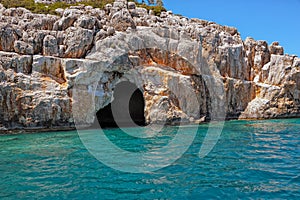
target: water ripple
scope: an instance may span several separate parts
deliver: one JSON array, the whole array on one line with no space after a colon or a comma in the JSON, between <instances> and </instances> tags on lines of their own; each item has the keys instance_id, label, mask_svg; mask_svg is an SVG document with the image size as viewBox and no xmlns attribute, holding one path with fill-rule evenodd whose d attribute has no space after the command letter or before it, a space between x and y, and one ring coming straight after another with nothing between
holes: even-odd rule
<instances>
[{"instance_id":1,"label":"water ripple","mask_svg":"<svg viewBox=\"0 0 300 200\"><path fill-rule=\"evenodd\" d=\"M300 122L299 118L289 120L253 121L234 121L226 123L221 137L214 149L206 157L199 159L198 153L207 130L207 125L200 126L198 135L190 148L180 159L170 166L155 172L144 174L136 174L124 173L108 168L91 156L82 144L76 132L67 132L21 135L4 135L0 137L0 199L7 199L145 199L222 199L226 198L251 199L300 199ZM145 151L158 148L167 144L176 134L176 127L169 127L152 138L144 139L135 139L125 135L117 129L112 129L107 131L108 136L113 142L121 147L131 151ZM144 158L149 160L154 158L169 159L165 154L153 154ZM148 131L144 127L135 131Z\"/></svg>"}]
</instances>

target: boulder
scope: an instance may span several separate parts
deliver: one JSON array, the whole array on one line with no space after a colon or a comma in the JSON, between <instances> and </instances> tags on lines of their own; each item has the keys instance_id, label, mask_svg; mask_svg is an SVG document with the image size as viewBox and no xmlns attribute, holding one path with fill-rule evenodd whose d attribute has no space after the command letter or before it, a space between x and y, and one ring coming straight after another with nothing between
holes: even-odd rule
<instances>
[{"instance_id":1,"label":"boulder","mask_svg":"<svg viewBox=\"0 0 300 200\"><path fill-rule=\"evenodd\" d=\"M34 54L34 50L32 46L29 44L23 41L15 41L14 44L14 50L16 53L23 54L32 55Z\"/></svg>"},{"instance_id":2,"label":"boulder","mask_svg":"<svg viewBox=\"0 0 300 200\"><path fill-rule=\"evenodd\" d=\"M3 70L7 70L11 69L15 72L17 73L30 74L32 69L32 56L28 55L20 55L15 53L1 52L0 53L0 66L1 66Z\"/></svg>"},{"instance_id":3,"label":"boulder","mask_svg":"<svg viewBox=\"0 0 300 200\"><path fill-rule=\"evenodd\" d=\"M103 29L102 29L96 34L95 39L95 41L101 40L107 37L108 36L108 32L107 32Z\"/></svg>"},{"instance_id":4,"label":"boulder","mask_svg":"<svg viewBox=\"0 0 300 200\"><path fill-rule=\"evenodd\" d=\"M48 56L58 56L59 54L59 49L57 40L54 36L50 35L48 35L44 38L43 43L43 55Z\"/></svg>"},{"instance_id":5,"label":"boulder","mask_svg":"<svg viewBox=\"0 0 300 200\"><path fill-rule=\"evenodd\" d=\"M65 77L64 70L62 67L62 63L60 58L51 57L47 56L35 56L33 57L32 72L37 72L41 74L42 75L47 76L53 79L59 83L61 84L62 83L66 82Z\"/></svg>"},{"instance_id":6,"label":"boulder","mask_svg":"<svg viewBox=\"0 0 300 200\"><path fill-rule=\"evenodd\" d=\"M113 4L106 4L105 6L105 10L107 14L109 14L113 6L111 5Z\"/></svg>"},{"instance_id":7,"label":"boulder","mask_svg":"<svg viewBox=\"0 0 300 200\"><path fill-rule=\"evenodd\" d=\"M81 27L81 28L93 30L94 29L98 29L100 28L100 24L97 19L96 17L86 15L82 15L82 17L81 15L75 23L76 28L77 27Z\"/></svg>"},{"instance_id":8,"label":"boulder","mask_svg":"<svg viewBox=\"0 0 300 200\"><path fill-rule=\"evenodd\" d=\"M14 44L16 40L18 40L19 37L15 28L8 24L0 24L0 50L2 51L6 51L10 52L14 51Z\"/></svg>"},{"instance_id":9,"label":"boulder","mask_svg":"<svg viewBox=\"0 0 300 200\"><path fill-rule=\"evenodd\" d=\"M115 8L124 9L122 8L127 8L127 0L115 0L114 4L113 2L113 7Z\"/></svg>"},{"instance_id":10,"label":"boulder","mask_svg":"<svg viewBox=\"0 0 300 200\"><path fill-rule=\"evenodd\" d=\"M36 30L25 32L24 33L22 37L22 40L32 46L34 50L34 54L42 54L43 48L43 43L45 36L46 36L50 33L48 31L38 30Z\"/></svg>"},{"instance_id":11,"label":"boulder","mask_svg":"<svg viewBox=\"0 0 300 200\"><path fill-rule=\"evenodd\" d=\"M64 45L66 46L65 57L70 58L81 58L85 56L87 52L91 49L93 42L93 31L81 28L69 28L67 31L67 33L66 37L64 41Z\"/></svg>"},{"instance_id":12,"label":"boulder","mask_svg":"<svg viewBox=\"0 0 300 200\"><path fill-rule=\"evenodd\" d=\"M55 23L53 27L53 31L54 30L58 31L65 30L73 25L74 23L79 17L83 12L77 9L66 9L63 14L63 17L57 21Z\"/></svg>"},{"instance_id":13,"label":"boulder","mask_svg":"<svg viewBox=\"0 0 300 200\"><path fill-rule=\"evenodd\" d=\"M279 45L279 42L274 42L269 46L269 50L271 54L279 55L283 55L284 54L284 50L282 46Z\"/></svg>"},{"instance_id":14,"label":"boulder","mask_svg":"<svg viewBox=\"0 0 300 200\"><path fill-rule=\"evenodd\" d=\"M36 14L32 16L33 18L30 22L24 23L24 25L22 27L23 29L28 30L52 30L56 21L59 19L57 16L47 15Z\"/></svg>"},{"instance_id":15,"label":"boulder","mask_svg":"<svg viewBox=\"0 0 300 200\"><path fill-rule=\"evenodd\" d=\"M134 11L138 17L143 17L148 15L148 10L144 8L138 7L137 7Z\"/></svg>"},{"instance_id":16,"label":"boulder","mask_svg":"<svg viewBox=\"0 0 300 200\"><path fill-rule=\"evenodd\" d=\"M115 34L115 28L113 27L108 27L107 30L107 34L110 36Z\"/></svg>"},{"instance_id":17,"label":"boulder","mask_svg":"<svg viewBox=\"0 0 300 200\"><path fill-rule=\"evenodd\" d=\"M128 2L128 9L136 9L136 5L135 2Z\"/></svg>"},{"instance_id":18,"label":"boulder","mask_svg":"<svg viewBox=\"0 0 300 200\"><path fill-rule=\"evenodd\" d=\"M286 78L287 78L289 73L291 72L294 58L289 56L280 55L276 55L272 54L271 57L270 63L269 63L265 65L263 71L264 69L265 78L264 76L262 80L266 83L272 85L283 85L285 82Z\"/></svg>"},{"instance_id":19,"label":"boulder","mask_svg":"<svg viewBox=\"0 0 300 200\"><path fill-rule=\"evenodd\" d=\"M128 10L126 9L122 9L124 10L119 11L113 15L111 19L111 23L115 30L120 31L126 31L128 27L131 27L132 29L136 29L136 27L135 23L130 14Z\"/></svg>"}]
</instances>

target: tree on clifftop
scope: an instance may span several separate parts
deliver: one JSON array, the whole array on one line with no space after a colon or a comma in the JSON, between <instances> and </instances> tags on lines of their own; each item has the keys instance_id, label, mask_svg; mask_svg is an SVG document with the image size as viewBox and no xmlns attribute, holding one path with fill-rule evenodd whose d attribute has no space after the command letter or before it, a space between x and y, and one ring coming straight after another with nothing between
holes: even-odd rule
<instances>
[{"instance_id":1,"label":"tree on clifftop","mask_svg":"<svg viewBox=\"0 0 300 200\"><path fill-rule=\"evenodd\" d=\"M157 6L161 6L162 8L163 4L163 1L161 0L147 0L148 4L150 5L154 5L155 4ZM146 1L142 0L142 3L146 3L144 2Z\"/></svg>"},{"instance_id":2,"label":"tree on clifftop","mask_svg":"<svg viewBox=\"0 0 300 200\"><path fill-rule=\"evenodd\" d=\"M156 5L159 6L163 7L164 5L162 0L156 0Z\"/></svg>"},{"instance_id":3,"label":"tree on clifftop","mask_svg":"<svg viewBox=\"0 0 300 200\"><path fill-rule=\"evenodd\" d=\"M148 0L148 4L150 5L155 3L155 0Z\"/></svg>"}]
</instances>

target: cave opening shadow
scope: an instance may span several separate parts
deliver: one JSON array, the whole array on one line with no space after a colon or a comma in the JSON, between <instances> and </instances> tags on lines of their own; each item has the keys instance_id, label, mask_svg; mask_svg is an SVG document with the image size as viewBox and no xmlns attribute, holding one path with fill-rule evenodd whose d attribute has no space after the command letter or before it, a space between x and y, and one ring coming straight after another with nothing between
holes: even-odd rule
<instances>
[{"instance_id":1,"label":"cave opening shadow","mask_svg":"<svg viewBox=\"0 0 300 200\"><path fill-rule=\"evenodd\" d=\"M145 126L146 124L144 113L145 105L144 97L142 91L134 84L128 81L122 81L116 85L113 96L114 100L109 104L103 108L99 110L96 114L96 118L93 127L96 127L99 123L102 128L109 128L128 127L132 126L132 121L139 126ZM114 118L114 117L118 117L118 125ZM128 110L130 115L131 119L129 119ZM128 100L125 99L129 99L129 106L128 104ZM114 111L115 116L112 115ZM113 106L113 112L112 110Z\"/></svg>"}]
</instances>

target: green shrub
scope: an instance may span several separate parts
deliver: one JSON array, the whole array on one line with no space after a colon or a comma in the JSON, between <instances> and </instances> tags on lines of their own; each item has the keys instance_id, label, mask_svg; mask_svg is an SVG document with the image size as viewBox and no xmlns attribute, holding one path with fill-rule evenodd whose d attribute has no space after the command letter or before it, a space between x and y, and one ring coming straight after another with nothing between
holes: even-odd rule
<instances>
[{"instance_id":1,"label":"green shrub","mask_svg":"<svg viewBox=\"0 0 300 200\"><path fill-rule=\"evenodd\" d=\"M138 4L139 7L142 7L147 9L148 10L153 10L155 15L159 16L161 13L162 12L167 10L163 7L161 6L152 6L144 4Z\"/></svg>"},{"instance_id":2,"label":"green shrub","mask_svg":"<svg viewBox=\"0 0 300 200\"><path fill-rule=\"evenodd\" d=\"M60 8L66 8L70 6L72 6L71 5L64 2L58 2L51 4L35 3L34 0L0 0L4 7L8 8L17 7L23 7L33 12L33 13L48 14L56 14L55 11L55 9Z\"/></svg>"},{"instance_id":3,"label":"green shrub","mask_svg":"<svg viewBox=\"0 0 300 200\"><path fill-rule=\"evenodd\" d=\"M34 0L0 0L0 3L2 3L4 7L8 8L17 7L23 7L33 12L33 13L46 14L56 14L55 9L59 8L63 8L64 9L74 5L77 5L82 4L91 6L95 8L99 8L103 9L104 8L106 4L111 3L111 4L115 1L113 0L86 0L82 2L74 4L68 4L64 2L56 2L52 4L35 3ZM160 6L151 6L144 4L139 3L135 0L129 0L135 2L136 2L138 6L145 8L149 10L153 10L156 15L160 15L161 12L166 10L164 7Z\"/></svg>"},{"instance_id":4,"label":"green shrub","mask_svg":"<svg viewBox=\"0 0 300 200\"><path fill-rule=\"evenodd\" d=\"M80 3L82 4L94 7L95 8L99 8L103 9L105 6L105 5L110 3L111 4L115 1L113 0L86 0Z\"/></svg>"}]
</instances>

